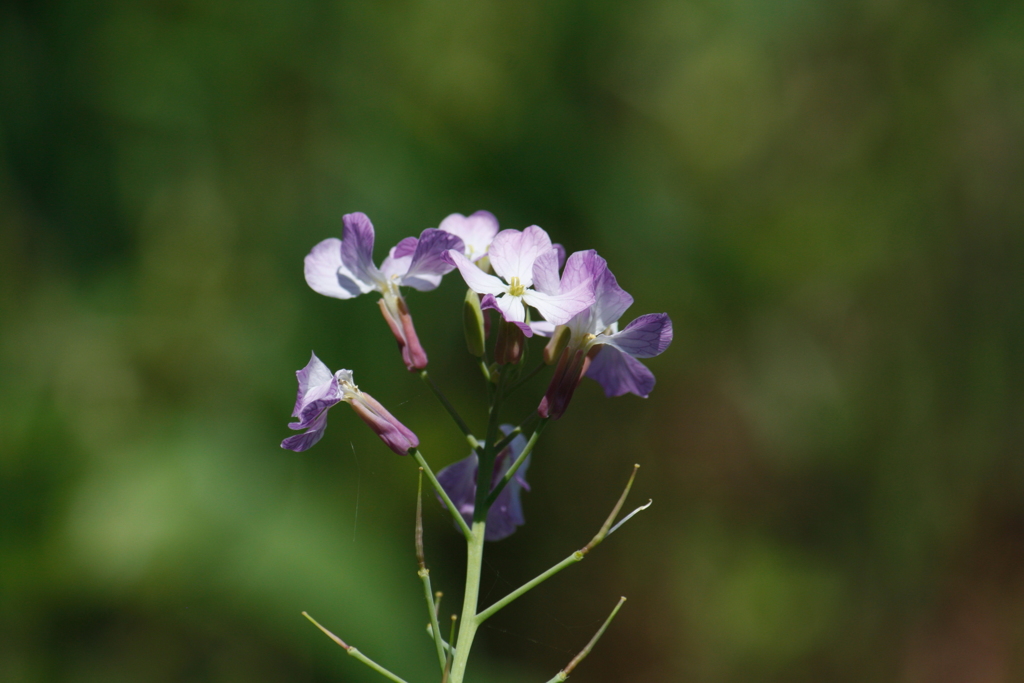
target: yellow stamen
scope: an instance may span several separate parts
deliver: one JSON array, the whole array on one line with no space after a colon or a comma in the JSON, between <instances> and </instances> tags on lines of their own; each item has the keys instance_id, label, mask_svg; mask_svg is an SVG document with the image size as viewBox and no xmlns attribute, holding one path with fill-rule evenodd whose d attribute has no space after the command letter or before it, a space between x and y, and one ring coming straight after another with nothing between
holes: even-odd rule
<instances>
[{"instance_id":1,"label":"yellow stamen","mask_svg":"<svg viewBox=\"0 0 1024 683\"><path fill-rule=\"evenodd\" d=\"M518 277L513 276L510 281L508 293L512 296L522 296L525 290L525 288Z\"/></svg>"}]
</instances>

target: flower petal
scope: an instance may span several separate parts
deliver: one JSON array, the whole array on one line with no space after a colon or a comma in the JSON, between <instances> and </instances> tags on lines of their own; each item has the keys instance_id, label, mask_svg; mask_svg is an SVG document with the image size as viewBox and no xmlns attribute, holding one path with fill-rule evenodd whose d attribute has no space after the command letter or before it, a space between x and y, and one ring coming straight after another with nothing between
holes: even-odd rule
<instances>
[{"instance_id":1,"label":"flower petal","mask_svg":"<svg viewBox=\"0 0 1024 683\"><path fill-rule=\"evenodd\" d=\"M595 304L590 308L591 328L590 333L598 334L617 321L633 303L633 297L626 292L619 286L615 277L606 266L595 275Z\"/></svg>"},{"instance_id":2,"label":"flower petal","mask_svg":"<svg viewBox=\"0 0 1024 683\"><path fill-rule=\"evenodd\" d=\"M329 238L317 244L304 259L304 271L305 279L310 288L323 295L341 299L348 299L375 289L373 283L359 281L343 264L341 255L342 241L336 238Z\"/></svg>"},{"instance_id":3,"label":"flower petal","mask_svg":"<svg viewBox=\"0 0 1024 683\"><path fill-rule=\"evenodd\" d=\"M551 337L554 333L556 325L547 321L536 321L530 323L530 327L533 333L545 337Z\"/></svg>"},{"instance_id":4,"label":"flower petal","mask_svg":"<svg viewBox=\"0 0 1024 683\"><path fill-rule=\"evenodd\" d=\"M499 229L499 224L494 215L487 211L478 211L468 217L456 213L448 216L439 224L438 229L454 234L461 238L464 244L464 253L471 261L475 262L487 254L490 245Z\"/></svg>"},{"instance_id":5,"label":"flower petal","mask_svg":"<svg viewBox=\"0 0 1024 683\"><path fill-rule=\"evenodd\" d=\"M655 385L655 378L649 369L637 360L609 345L605 345L593 359L585 375L600 383L608 397L620 396L626 393L632 393L646 398Z\"/></svg>"},{"instance_id":6,"label":"flower petal","mask_svg":"<svg viewBox=\"0 0 1024 683\"><path fill-rule=\"evenodd\" d=\"M602 335L598 337L597 342L612 346L636 358L647 358L659 355L669 346L673 337L673 329L671 320L666 313L642 315L631 322L622 331L606 336Z\"/></svg>"},{"instance_id":7,"label":"flower petal","mask_svg":"<svg viewBox=\"0 0 1024 683\"><path fill-rule=\"evenodd\" d=\"M485 273L477 266L467 259L460 251L449 250L445 253L447 259L458 268L468 287L479 294L487 294L498 295L506 292L508 288L498 277Z\"/></svg>"},{"instance_id":8,"label":"flower petal","mask_svg":"<svg viewBox=\"0 0 1024 683\"><path fill-rule=\"evenodd\" d=\"M560 291L561 286L558 269L560 264L557 250L552 249L540 255L534 262L533 269L533 286L537 291L551 295L557 295Z\"/></svg>"},{"instance_id":9,"label":"flower petal","mask_svg":"<svg viewBox=\"0 0 1024 683\"><path fill-rule=\"evenodd\" d=\"M489 252L490 263L495 273L510 282L512 277L518 277L525 288L533 285L533 263L540 255L552 249L550 238L544 230L537 226L530 226L523 231L505 230L498 233L493 240Z\"/></svg>"},{"instance_id":10,"label":"flower petal","mask_svg":"<svg viewBox=\"0 0 1024 683\"><path fill-rule=\"evenodd\" d=\"M373 283L375 290L383 279L380 272L372 262L372 256L374 241L374 230L372 224L367 216L360 212L343 215L343 232L341 248L341 254L342 262L355 279L364 283Z\"/></svg>"},{"instance_id":11,"label":"flower petal","mask_svg":"<svg viewBox=\"0 0 1024 683\"><path fill-rule=\"evenodd\" d=\"M385 279L390 280L395 277L400 277L406 274L412 261L412 257L419 242L418 238L414 237L407 237L402 240L394 247L390 250L388 255L381 264L380 270Z\"/></svg>"},{"instance_id":12,"label":"flower petal","mask_svg":"<svg viewBox=\"0 0 1024 683\"><path fill-rule=\"evenodd\" d=\"M592 282L583 282L571 290L557 295L551 295L531 290L526 290L523 295L523 300L529 305L537 309L546 320L557 325L567 323L572 317L591 306L595 301Z\"/></svg>"},{"instance_id":13,"label":"flower petal","mask_svg":"<svg viewBox=\"0 0 1024 683\"><path fill-rule=\"evenodd\" d=\"M525 484L525 477L532 455L527 457L514 476L497 497L488 512L485 540L496 541L507 537L525 522L520 496ZM504 459L500 468L496 468L494 482L503 477L525 446L527 440L520 434L513 440L511 453Z\"/></svg>"},{"instance_id":14,"label":"flower petal","mask_svg":"<svg viewBox=\"0 0 1024 683\"><path fill-rule=\"evenodd\" d=\"M304 368L295 373L298 380L298 392L296 401L293 411L293 416L299 420L288 425L293 429L306 429L318 415L341 400L341 392L338 383L325 364L312 354L310 360Z\"/></svg>"},{"instance_id":15,"label":"flower petal","mask_svg":"<svg viewBox=\"0 0 1024 683\"><path fill-rule=\"evenodd\" d=\"M438 229L428 228L421 233L420 237L407 272L401 280L402 286L409 286L420 291L429 291L436 288L440 283L442 276L453 270L453 265L443 258L448 249L460 251L464 248L462 239L455 235Z\"/></svg>"},{"instance_id":16,"label":"flower petal","mask_svg":"<svg viewBox=\"0 0 1024 683\"><path fill-rule=\"evenodd\" d=\"M419 243L419 239L415 237L408 237L401 240L392 250L392 255L397 258L413 255Z\"/></svg>"},{"instance_id":17,"label":"flower petal","mask_svg":"<svg viewBox=\"0 0 1024 683\"><path fill-rule=\"evenodd\" d=\"M478 456L474 453L444 468L437 473L437 480L468 524L472 523L472 516L475 505L476 480L478 464Z\"/></svg>"},{"instance_id":18,"label":"flower petal","mask_svg":"<svg viewBox=\"0 0 1024 683\"><path fill-rule=\"evenodd\" d=\"M520 497L522 489L530 490L524 479L530 462L529 456L495 500L488 513L485 540L496 541L508 536L525 522ZM475 503L478 456L474 453L448 466L437 473L437 479L467 523L471 524ZM523 435L518 435L504 452L498 456L492 476L491 489L504 476L528 443ZM512 425L501 425L502 432L508 434L513 429Z\"/></svg>"},{"instance_id":19,"label":"flower petal","mask_svg":"<svg viewBox=\"0 0 1024 683\"><path fill-rule=\"evenodd\" d=\"M281 442L282 448L298 452L307 450L317 443L322 437L326 428L327 414L326 408L316 419L309 423L307 431L301 434L292 435Z\"/></svg>"},{"instance_id":20,"label":"flower petal","mask_svg":"<svg viewBox=\"0 0 1024 683\"><path fill-rule=\"evenodd\" d=\"M316 387L328 383L333 379L333 375L327 366L312 351L310 359L305 367L296 372L298 383L298 392L293 417L298 417L305 396L309 391L311 387Z\"/></svg>"}]
</instances>

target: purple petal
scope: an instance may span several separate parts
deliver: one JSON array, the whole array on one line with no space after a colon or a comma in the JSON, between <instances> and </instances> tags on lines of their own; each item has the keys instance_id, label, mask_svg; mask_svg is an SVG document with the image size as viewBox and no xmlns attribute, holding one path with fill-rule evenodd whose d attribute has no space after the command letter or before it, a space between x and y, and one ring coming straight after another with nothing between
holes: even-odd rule
<instances>
[{"instance_id":1,"label":"purple petal","mask_svg":"<svg viewBox=\"0 0 1024 683\"><path fill-rule=\"evenodd\" d=\"M633 297L626 292L619 286L615 277L606 266L595 274L595 303L591 308L591 333L598 334L617 321L633 303Z\"/></svg>"},{"instance_id":2,"label":"purple petal","mask_svg":"<svg viewBox=\"0 0 1024 683\"><path fill-rule=\"evenodd\" d=\"M310 288L323 295L341 299L348 299L370 291L374 288L372 283L365 283L355 278L343 264L341 254L342 242L336 238L329 238L317 244L304 259L304 271L305 279Z\"/></svg>"},{"instance_id":3,"label":"purple petal","mask_svg":"<svg viewBox=\"0 0 1024 683\"><path fill-rule=\"evenodd\" d=\"M485 294L497 295L507 291L507 286L503 284L499 278L483 272L480 268L467 259L461 252L454 250L445 251L445 257L458 268L468 287L479 294Z\"/></svg>"},{"instance_id":4,"label":"purple petal","mask_svg":"<svg viewBox=\"0 0 1024 683\"><path fill-rule=\"evenodd\" d=\"M585 375L600 383L608 397L620 396L626 393L632 393L646 398L654 387L655 378L648 368L632 357L606 344L593 359Z\"/></svg>"},{"instance_id":5,"label":"purple petal","mask_svg":"<svg viewBox=\"0 0 1024 683\"><path fill-rule=\"evenodd\" d=\"M392 250L392 255L396 258L400 258L413 255L419 242L419 239L415 237L408 237L401 240Z\"/></svg>"},{"instance_id":6,"label":"purple petal","mask_svg":"<svg viewBox=\"0 0 1024 683\"><path fill-rule=\"evenodd\" d=\"M566 323L577 314L585 310L594 303L593 282L583 282L572 290L556 295L550 295L532 290L526 290L523 295L523 300L529 305L537 309L546 320L557 325Z\"/></svg>"},{"instance_id":7,"label":"purple petal","mask_svg":"<svg viewBox=\"0 0 1024 683\"><path fill-rule=\"evenodd\" d=\"M558 255L558 268L561 269L566 262L566 251L563 245L559 243L552 244Z\"/></svg>"},{"instance_id":8,"label":"purple petal","mask_svg":"<svg viewBox=\"0 0 1024 683\"><path fill-rule=\"evenodd\" d=\"M419 239L415 237L407 237L402 240L394 247L390 250L388 255L381 264L380 270L385 279L389 280L396 276L401 277L407 273L412 262L412 257L418 244Z\"/></svg>"},{"instance_id":9,"label":"purple petal","mask_svg":"<svg viewBox=\"0 0 1024 683\"><path fill-rule=\"evenodd\" d=\"M401 280L402 285L412 287L420 291L429 291L436 288L440 283L442 276L453 270L454 265L443 258L445 253L449 250L463 251L464 247L462 239L455 235L439 229L429 228L421 233L420 237L407 272Z\"/></svg>"},{"instance_id":10,"label":"purple petal","mask_svg":"<svg viewBox=\"0 0 1024 683\"><path fill-rule=\"evenodd\" d=\"M367 216L360 212L343 215L343 233L341 249L341 258L344 265L353 276L358 280L365 283L377 283L380 279L380 273L372 261L372 256L374 241L374 230L372 224Z\"/></svg>"},{"instance_id":11,"label":"purple petal","mask_svg":"<svg viewBox=\"0 0 1024 683\"><path fill-rule=\"evenodd\" d=\"M673 334L672 322L666 313L659 314L648 314L638 317L627 325L625 329L617 333L599 338L603 342L616 348L636 358L647 358L659 355L668 347L672 340Z\"/></svg>"},{"instance_id":12,"label":"purple petal","mask_svg":"<svg viewBox=\"0 0 1024 683\"><path fill-rule=\"evenodd\" d=\"M557 295L560 291L559 264L557 250L551 249L538 257L534 262L533 269L533 286L537 291L551 295Z\"/></svg>"},{"instance_id":13,"label":"purple petal","mask_svg":"<svg viewBox=\"0 0 1024 683\"><path fill-rule=\"evenodd\" d=\"M573 253L565 263L565 267L561 278L559 291L564 290L568 291L587 281L596 281L597 277L607 269L606 261L597 254L596 250L586 250Z\"/></svg>"},{"instance_id":14,"label":"purple petal","mask_svg":"<svg viewBox=\"0 0 1024 683\"><path fill-rule=\"evenodd\" d=\"M530 226L521 232L516 230L505 230L498 233L492 242L489 252L490 263L495 273L510 282L512 277L518 277L523 287L530 287L533 282L533 263L540 255L552 249L552 245L546 232L537 226Z\"/></svg>"},{"instance_id":15,"label":"purple petal","mask_svg":"<svg viewBox=\"0 0 1024 683\"><path fill-rule=\"evenodd\" d=\"M282 441L281 446L282 448L298 452L307 450L317 443L322 437L326 428L327 412L325 409L319 416L308 425L308 431L291 436Z\"/></svg>"},{"instance_id":16,"label":"purple petal","mask_svg":"<svg viewBox=\"0 0 1024 683\"><path fill-rule=\"evenodd\" d=\"M312 351L310 359L305 367L296 372L298 383L298 392L293 417L298 417L300 412L304 397L310 388L322 385L333 380L333 374L327 366Z\"/></svg>"},{"instance_id":17,"label":"purple petal","mask_svg":"<svg viewBox=\"0 0 1024 683\"><path fill-rule=\"evenodd\" d=\"M485 540L494 541L507 537L525 522L520 497L522 489L530 490L524 478L530 462L529 456L496 499L488 513ZM475 453L439 471L436 478L467 523L471 523L475 504L478 458ZM518 435L504 452L497 457L492 478L492 486L506 474L527 443L525 437ZM514 428L510 425L501 425L502 432L508 434Z\"/></svg>"},{"instance_id":18,"label":"purple petal","mask_svg":"<svg viewBox=\"0 0 1024 683\"><path fill-rule=\"evenodd\" d=\"M498 220L489 211L478 211L468 217L457 213L449 215L439 224L438 229L454 234L461 238L464 244L464 254L474 262L485 255L499 228Z\"/></svg>"},{"instance_id":19,"label":"purple petal","mask_svg":"<svg viewBox=\"0 0 1024 683\"><path fill-rule=\"evenodd\" d=\"M528 456L513 477L495 500L488 512L485 540L490 541L500 540L510 535L525 522L520 496L523 488L527 488L525 477L532 456ZM502 458L499 466L495 468L493 482L495 483L505 475L515 460L522 452L527 442L523 435L519 435L512 441L506 455ZM503 425L503 431L507 432L511 431L511 425Z\"/></svg>"},{"instance_id":20,"label":"purple petal","mask_svg":"<svg viewBox=\"0 0 1024 683\"><path fill-rule=\"evenodd\" d=\"M502 319L517 326L523 332L525 337L533 337L534 331L530 324L525 322L525 309L521 304L517 307L515 304L516 298L506 295L502 295L496 299L493 295L488 294L483 297L481 301L481 310L496 310L502 317ZM506 314L506 308L514 314L521 310L524 320L517 320L511 319Z\"/></svg>"},{"instance_id":21,"label":"purple petal","mask_svg":"<svg viewBox=\"0 0 1024 683\"><path fill-rule=\"evenodd\" d=\"M474 453L469 456L440 470L437 474L438 481L467 523L471 524L475 501L476 481L478 462L478 456Z\"/></svg>"},{"instance_id":22,"label":"purple petal","mask_svg":"<svg viewBox=\"0 0 1024 683\"><path fill-rule=\"evenodd\" d=\"M308 427L321 413L341 400L341 392L337 381L325 364L312 354L310 360L304 368L296 372L298 383L298 392L296 401L293 411L293 416L299 421L288 424L291 429L303 429Z\"/></svg>"}]
</instances>

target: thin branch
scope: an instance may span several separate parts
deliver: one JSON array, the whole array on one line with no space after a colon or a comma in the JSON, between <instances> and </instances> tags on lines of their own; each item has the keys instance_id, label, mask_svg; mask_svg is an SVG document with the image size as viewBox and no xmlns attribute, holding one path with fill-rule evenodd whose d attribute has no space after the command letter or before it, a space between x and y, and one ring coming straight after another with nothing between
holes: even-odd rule
<instances>
[{"instance_id":1,"label":"thin branch","mask_svg":"<svg viewBox=\"0 0 1024 683\"><path fill-rule=\"evenodd\" d=\"M588 643L570 662L561 672L568 676L579 663L588 655L609 626L623 604L627 600L623 595L603 624Z\"/></svg>"},{"instance_id":2,"label":"thin branch","mask_svg":"<svg viewBox=\"0 0 1024 683\"><path fill-rule=\"evenodd\" d=\"M542 431L548 422L548 418L543 418L530 438L523 450L503 477L497 483L493 488L486 500L486 504L490 506L508 483L532 451Z\"/></svg>"},{"instance_id":3,"label":"thin branch","mask_svg":"<svg viewBox=\"0 0 1024 683\"><path fill-rule=\"evenodd\" d=\"M571 555L502 598L476 616L477 624L481 624L498 611L522 595L565 568L583 560L584 556L579 550Z\"/></svg>"},{"instance_id":4,"label":"thin branch","mask_svg":"<svg viewBox=\"0 0 1024 683\"><path fill-rule=\"evenodd\" d=\"M535 409L526 419L496 443L495 448L496 453L503 451L516 437L529 431L535 422L541 418Z\"/></svg>"},{"instance_id":5,"label":"thin branch","mask_svg":"<svg viewBox=\"0 0 1024 683\"><path fill-rule=\"evenodd\" d=\"M437 492L441 497L460 530L464 535L468 541L472 535L469 527L459 512L457 508L439 482L419 450L415 449L412 454L417 463L421 466Z\"/></svg>"},{"instance_id":6,"label":"thin branch","mask_svg":"<svg viewBox=\"0 0 1024 683\"><path fill-rule=\"evenodd\" d=\"M431 625L435 634L435 642L441 670L444 670L446 658L444 652L438 627L436 610L429 572L426 567L423 539L422 502L422 489L423 467L419 471L416 512L415 539L416 552L419 568L417 573L423 584L428 610Z\"/></svg>"},{"instance_id":7,"label":"thin branch","mask_svg":"<svg viewBox=\"0 0 1024 683\"><path fill-rule=\"evenodd\" d=\"M479 447L479 443L466 423L433 380L428 374L427 370L424 369L418 374L430 388L435 395L463 433L472 448L476 449Z\"/></svg>"},{"instance_id":8,"label":"thin branch","mask_svg":"<svg viewBox=\"0 0 1024 683\"><path fill-rule=\"evenodd\" d=\"M587 553L601 542L609 534L609 530L624 502L634 480L639 465L635 465L624 491L609 516L595 537L586 545L546 571L529 581L477 614L476 619L478 625L522 595L567 567L582 561ZM647 509L644 505L641 509Z\"/></svg>"},{"instance_id":9,"label":"thin branch","mask_svg":"<svg viewBox=\"0 0 1024 683\"><path fill-rule=\"evenodd\" d=\"M639 464L635 464L626 486L612 511L599 531L594 537L581 551L585 554L601 543L608 534L609 530L622 507L631 488L637 472L639 468Z\"/></svg>"},{"instance_id":10,"label":"thin branch","mask_svg":"<svg viewBox=\"0 0 1024 683\"><path fill-rule=\"evenodd\" d=\"M348 645L341 639L328 630L320 624L307 613L303 610L302 615L306 618L325 634L346 650L347 653L395 683L407 683L406 681L383 667L361 653L358 649L353 646Z\"/></svg>"}]
</instances>

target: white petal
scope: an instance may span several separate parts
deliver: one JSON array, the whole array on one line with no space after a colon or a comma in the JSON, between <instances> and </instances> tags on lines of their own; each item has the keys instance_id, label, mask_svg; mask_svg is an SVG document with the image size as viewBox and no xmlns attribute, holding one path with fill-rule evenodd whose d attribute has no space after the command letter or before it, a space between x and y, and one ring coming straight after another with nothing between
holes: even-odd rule
<instances>
[{"instance_id":1,"label":"white petal","mask_svg":"<svg viewBox=\"0 0 1024 683\"><path fill-rule=\"evenodd\" d=\"M323 295L341 299L348 299L376 289L374 282L360 281L341 263L341 239L329 238L317 244L305 258L304 271L306 282L315 291Z\"/></svg>"},{"instance_id":2,"label":"white petal","mask_svg":"<svg viewBox=\"0 0 1024 683\"><path fill-rule=\"evenodd\" d=\"M537 309L546 320L557 325L567 323L572 317L591 306L595 301L591 283L585 282L568 292L553 296L532 290L528 290L524 293L523 298L527 304Z\"/></svg>"},{"instance_id":3,"label":"white petal","mask_svg":"<svg viewBox=\"0 0 1024 683\"><path fill-rule=\"evenodd\" d=\"M485 273L481 269L466 258L461 252L449 249L448 254L462 275L468 287L477 293L498 295L506 292L508 288L498 277Z\"/></svg>"}]
</instances>

